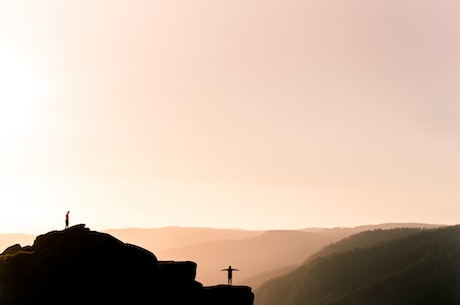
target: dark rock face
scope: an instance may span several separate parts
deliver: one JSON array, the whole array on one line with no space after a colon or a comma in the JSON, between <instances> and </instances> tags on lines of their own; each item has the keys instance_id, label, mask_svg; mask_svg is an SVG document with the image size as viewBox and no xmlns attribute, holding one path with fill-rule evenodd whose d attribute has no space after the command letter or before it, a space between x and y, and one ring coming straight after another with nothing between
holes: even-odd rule
<instances>
[{"instance_id":1,"label":"dark rock face","mask_svg":"<svg viewBox=\"0 0 460 305\"><path fill-rule=\"evenodd\" d=\"M22 248L20 245L21 244L15 244L5 249L0 255L14 254L15 253L23 249Z\"/></svg>"},{"instance_id":2,"label":"dark rock face","mask_svg":"<svg viewBox=\"0 0 460 305\"><path fill-rule=\"evenodd\" d=\"M205 287L195 279L197 265L193 262L158 261L154 254L140 247L124 243L110 235L90 230L83 225L78 225L62 231L54 231L38 236L32 246L24 247L14 245L6 249L0 256L0 305L31 304L172 304L213 304L252 305L254 295L249 287L229 286Z\"/></svg>"},{"instance_id":3,"label":"dark rock face","mask_svg":"<svg viewBox=\"0 0 460 305\"><path fill-rule=\"evenodd\" d=\"M204 287L204 293L203 304L210 305L216 304L223 305L232 305L236 304L243 305L252 305L254 300L254 296L252 292L250 287L244 286L237 286L221 285L217 285L219 286Z\"/></svg>"}]
</instances>

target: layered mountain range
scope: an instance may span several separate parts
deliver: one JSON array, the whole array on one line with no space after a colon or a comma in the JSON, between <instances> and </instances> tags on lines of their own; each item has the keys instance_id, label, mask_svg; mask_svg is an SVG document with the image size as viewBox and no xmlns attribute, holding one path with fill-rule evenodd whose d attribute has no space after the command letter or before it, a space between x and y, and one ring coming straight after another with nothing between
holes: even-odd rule
<instances>
[{"instance_id":1,"label":"layered mountain range","mask_svg":"<svg viewBox=\"0 0 460 305\"><path fill-rule=\"evenodd\" d=\"M196 276L198 281L206 285L217 285L226 283L226 274L220 270L230 265L238 269L233 278L234 284L250 286L255 289L271 278L285 274L300 266L306 259L324 247L354 234L365 231L379 229L406 228L433 228L439 225L435 225L416 223L389 223L385 224L350 227L324 228L308 228L296 230L267 230L263 231L251 230L204 228L176 227L152 228L145 229L139 228L114 229L101 231L117 238L124 242L140 246L155 254L159 260L194 261L199 265ZM22 234L0 234L0 251L13 244L30 245L34 242L35 236Z\"/></svg>"},{"instance_id":2,"label":"layered mountain range","mask_svg":"<svg viewBox=\"0 0 460 305\"><path fill-rule=\"evenodd\" d=\"M299 230L255 231L197 228L125 229L95 232L80 224L63 231L52 231L34 238L31 246L11 245L0 256L0 304L54 304L63 301L73 304L111 303L116 304L144 302L155 304L229 304L282 305L409 304L460 304L460 226L444 226L420 224L382 224L382 225L332 229L312 228ZM234 278L235 286L225 285L226 275L220 271L230 264L239 269ZM0 235L0 241L27 240L31 236L16 234L12 235ZM203 283L199 278L202 266L201 277L214 284ZM252 292L250 281L256 289Z\"/></svg>"},{"instance_id":3,"label":"layered mountain range","mask_svg":"<svg viewBox=\"0 0 460 305\"><path fill-rule=\"evenodd\" d=\"M356 227L318 228L308 228L296 230L273 230L257 231L222 229L204 228L192 228L174 227L154 229L131 229L109 230L104 231L124 241L141 246L155 253L159 259L188 260L195 261L200 266L197 270L197 279L206 285L217 285L225 282L226 278L224 273L219 271L229 265L231 265L240 270L234 275L234 283L250 286L255 289L271 278L287 273L300 265L310 256L330 244L360 232L378 229L405 228L428 228L439 227L435 225L416 223L388 223L384 224L360 226Z\"/></svg>"}]
</instances>

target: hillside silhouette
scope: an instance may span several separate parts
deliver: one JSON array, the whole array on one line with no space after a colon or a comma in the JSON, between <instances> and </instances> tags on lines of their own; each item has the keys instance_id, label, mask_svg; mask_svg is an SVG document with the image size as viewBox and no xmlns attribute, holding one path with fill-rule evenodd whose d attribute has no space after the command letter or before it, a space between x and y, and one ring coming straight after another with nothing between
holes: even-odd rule
<instances>
[{"instance_id":1,"label":"hillside silhouette","mask_svg":"<svg viewBox=\"0 0 460 305\"><path fill-rule=\"evenodd\" d=\"M305 261L300 267L284 276L270 280L255 291L255 305L273 305L277 304L290 305L324 305L405 304L441 304L448 305L460 304L460 225L434 229L406 229L376 230L360 233L347 238L325 248Z\"/></svg>"},{"instance_id":2,"label":"hillside silhouette","mask_svg":"<svg viewBox=\"0 0 460 305\"><path fill-rule=\"evenodd\" d=\"M191 261L158 260L153 253L136 245L126 243L108 234L90 230L82 224L60 231L52 231L37 237L31 246L22 246L15 244L4 250L0 257L0 305L45 304L163 304L168 305L184 304L209 305L213 304L236 305L252 305L254 296L250 287L224 285L206 286L195 280L197 264Z\"/></svg>"}]
</instances>

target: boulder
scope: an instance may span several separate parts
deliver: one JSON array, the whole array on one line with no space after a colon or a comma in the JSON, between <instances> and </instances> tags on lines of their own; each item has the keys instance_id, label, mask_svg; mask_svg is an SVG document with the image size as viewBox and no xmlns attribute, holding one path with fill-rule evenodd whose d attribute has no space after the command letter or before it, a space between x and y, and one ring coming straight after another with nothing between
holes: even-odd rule
<instances>
[{"instance_id":1,"label":"boulder","mask_svg":"<svg viewBox=\"0 0 460 305\"><path fill-rule=\"evenodd\" d=\"M23 248L19 245L21 244L15 244L5 249L0 255L3 255L14 254L21 250Z\"/></svg>"},{"instance_id":2,"label":"boulder","mask_svg":"<svg viewBox=\"0 0 460 305\"><path fill-rule=\"evenodd\" d=\"M210 305L214 304L225 305L252 305L254 300L254 295L251 288L247 286L218 285L216 286L203 287L203 305Z\"/></svg>"},{"instance_id":3,"label":"boulder","mask_svg":"<svg viewBox=\"0 0 460 305\"><path fill-rule=\"evenodd\" d=\"M160 275L164 280L168 280L172 282L187 282L194 281L196 276L196 272L197 264L191 261L159 261L159 269Z\"/></svg>"}]
</instances>

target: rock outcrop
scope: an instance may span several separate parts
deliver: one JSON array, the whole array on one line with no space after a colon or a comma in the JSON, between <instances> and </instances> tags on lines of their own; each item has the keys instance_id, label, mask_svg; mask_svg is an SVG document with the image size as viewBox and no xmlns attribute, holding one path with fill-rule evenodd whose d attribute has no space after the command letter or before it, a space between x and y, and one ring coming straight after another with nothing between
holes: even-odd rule
<instances>
[{"instance_id":1,"label":"rock outcrop","mask_svg":"<svg viewBox=\"0 0 460 305\"><path fill-rule=\"evenodd\" d=\"M90 230L82 224L74 226L62 231L53 231L37 237L32 246L22 247L17 244L7 248L0 256L0 305L31 304L163 304L167 305L184 304L209 305L213 304L234 305L252 305L254 297L250 287L225 285L205 287L195 279L197 265L193 262L158 261L154 254L140 247L122 242L110 235Z\"/></svg>"}]
</instances>

